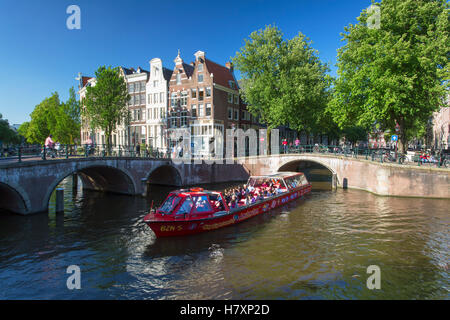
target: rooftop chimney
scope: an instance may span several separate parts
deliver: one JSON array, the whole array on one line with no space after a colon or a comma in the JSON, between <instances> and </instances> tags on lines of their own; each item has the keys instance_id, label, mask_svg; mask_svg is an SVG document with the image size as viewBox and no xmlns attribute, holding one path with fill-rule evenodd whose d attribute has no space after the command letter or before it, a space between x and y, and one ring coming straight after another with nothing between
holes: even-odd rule
<instances>
[{"instance_id":1,"label":"rooftop chimney","mask_svg":"<svg viewBox=\"0 0 450 320\"><path fill-rule=\"evenodd\" d=\"M234 68L232 62L226 62L225 67L226 65L226 69L227 67L232 73L234 70Z\"/></svg>"}]
</instances>

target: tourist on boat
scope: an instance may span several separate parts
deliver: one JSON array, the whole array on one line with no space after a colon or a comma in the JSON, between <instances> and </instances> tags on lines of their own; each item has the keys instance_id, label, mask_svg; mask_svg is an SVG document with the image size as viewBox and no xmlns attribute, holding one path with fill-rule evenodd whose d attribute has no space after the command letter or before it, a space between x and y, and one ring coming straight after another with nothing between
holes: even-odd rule
<instances>
[{"instance_id":1,"label":"tourist on boat","mask_svg":"<svg viewBox=\"0 0 450 320\"><path fill-rule=\"evenodd\" d=\"M235 195L232 195L231 202L230 200L229 207L230 209L234 209L238 207L237 199Z\"/></svg>"},{"instance_id":2,"label":"tourist on boat","mask_svg":"<svg viewBox=\"0 0 450 320\"><path fill-rule=\"evenodd\" d=\"M249 205L253 203L254 202L250 194L247 194L246 198L245 199L245 205Z\"/></svg>"}]
</instances>

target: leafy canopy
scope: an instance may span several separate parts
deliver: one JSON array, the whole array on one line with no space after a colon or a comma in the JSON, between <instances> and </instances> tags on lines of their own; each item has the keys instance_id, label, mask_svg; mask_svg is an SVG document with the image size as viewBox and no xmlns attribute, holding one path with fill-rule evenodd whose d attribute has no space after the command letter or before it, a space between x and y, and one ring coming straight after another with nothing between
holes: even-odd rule
<instances>
[{"instance_id":1,"label":"leafy canopy","mask_svg":"<svg viewBox=\"0 0 450 320\"><path fill-rule=\"evenodd\" d=\"M383 0L379 3L372 4L379 7L379 17L374 10L371 14L365 9L358 19L358 25L350 24L342 35L345 45L338 50L338 78L335 83L333 99L330 104L329 110L337 124L342 128L349 125L355 125L368 128L377 121L384 128L394 132L396 124L400 130L400 139L403 145L422 130L424 125L434 111L438 109L448 89L449 29L448 5L445 0ZM373 19L379 19L379 28L370 27Z\"/></svg>"},{"instance_id":2,"label":"leafy canopy","mask_svg":"<svg viewBox=\"0 0 450 320\"><path fill-rule=\"evenodd\" d=\"M97 128L103 130L107 139L107 144L110 145L111 135L116 128L117 124L121 122L128 114L127 104L130 99L128 92L126 83L124 79L120 74L119 68L114 68L102 66L98 68L95 74L96 80L95 86L87 87L86 97L84 102L83 115L89 123L91 128Z\"/></svg>"},{"instance_id":3,"label":"leafy canopy","mask_svg":"<svg viewBox=\"0 0 450 320\"><path fill-rule=\"evenodd\" d=\"M301 33L289 40L284 40L281 30L269 25L263 30L252 32L249 39L245 39L245 44L231 61L241 73L242 79L241 85L243 99L248 105L249 111L256 116L271 129L281 125L285 125L297 130L317 130L320 115L325 109L329 96L330 77L326 74L328 70L327 65L322 63L317 55L317 51L311 47L311 42Z\"/></svg>"}]
</instances>

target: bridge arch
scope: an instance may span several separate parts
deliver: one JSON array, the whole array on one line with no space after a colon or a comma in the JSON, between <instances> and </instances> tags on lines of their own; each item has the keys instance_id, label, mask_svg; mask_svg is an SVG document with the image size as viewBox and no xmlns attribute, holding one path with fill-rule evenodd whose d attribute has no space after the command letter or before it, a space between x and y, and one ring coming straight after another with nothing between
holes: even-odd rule
<instances>
[{"instance_id":1,"label":"bridge arch","mask_svg":"<svg viewBox=\"0 0 450 320\"><path fill-rule=\"evenodd\" d=\"M150 184L162 185L171 186L176 186L178 187L183 185L183 180L181 175L177 168L169 164L165 164L157 167L150 172L147 177L147 183Z\"/></svg>"},{"instance_id":2,"label":"bridge arch","mask_svg":"<svg viewBox=\"0 0 450 320\"><path fill-rule=\"evenodd\" d=\"M324 182L324 178L323 173L319 177L314 173L314 169L326 169L329 174L327 180L330 184L329 186L333 188L334 178L337 184L339 180L338 173L328 162L318 159L307 157L302 157L300 158L290 159L281 164L278 169L278 172L285 171L304 172L309 181L318 182Z\"/></svg>"},{"instance_id":3,"label":"bridge arch","mask_svg":"<svg viewBox=\"0 0 450 320\"><path fill-rule=\"evenodd\" d=\"M0 182L0 208L12 212L22 214L27 214L31 207L31 204L27 194L20 186L7 183Z\"/></svg>"},{"instance_id":4,"label":"bridge arch","mask_svg":"<svg viewBox=\"0 0 450 320\"><path fill-rule=\"evenodd\" d=\"M67 177L75 173L79 175L83 184L83 188L93 190L110 192L122 194L135 194L137 189L135 182L131 174L124 169L102 164L95 164L91 165L74 167L61 173L50 185L43 200L43 208L48 208L49 201L52 194L56 187Z\"/></svg>"}]
</instances>

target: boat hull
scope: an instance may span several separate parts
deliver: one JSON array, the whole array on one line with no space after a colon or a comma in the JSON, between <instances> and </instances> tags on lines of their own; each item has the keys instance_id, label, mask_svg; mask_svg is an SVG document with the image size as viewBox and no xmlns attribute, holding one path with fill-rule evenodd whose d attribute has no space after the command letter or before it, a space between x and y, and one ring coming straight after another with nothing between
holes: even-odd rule
<instances>
[{"instance_id":1,"label":"boat hull","mask_svg":"<svg viewBox=\"0 0 450 320\"><path fill-rule=\"evenodd\" d=\"M165 237L182 236L195 234L218 229L239 223L246 220L269 211L298 199L311 191L311 183L277 196L269 198L251 205L233 210L222 215L210 218L199 219L160 221L145 221L155 234L158 237Z\"/></svg>"}]
</instances>

